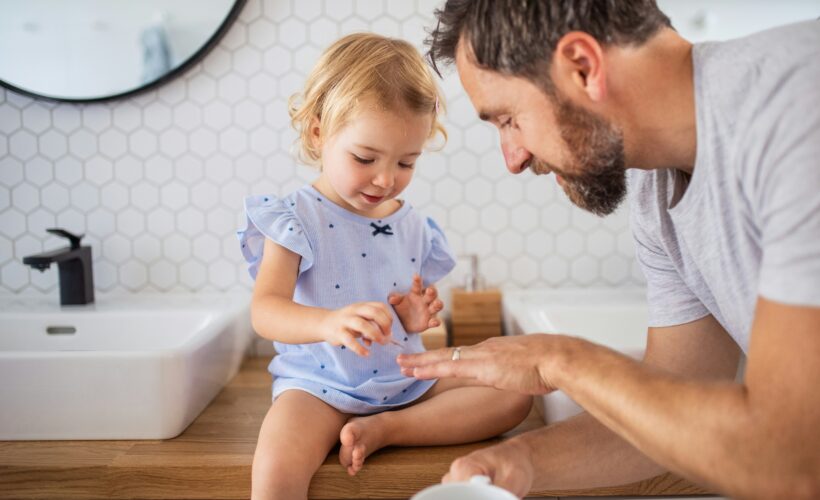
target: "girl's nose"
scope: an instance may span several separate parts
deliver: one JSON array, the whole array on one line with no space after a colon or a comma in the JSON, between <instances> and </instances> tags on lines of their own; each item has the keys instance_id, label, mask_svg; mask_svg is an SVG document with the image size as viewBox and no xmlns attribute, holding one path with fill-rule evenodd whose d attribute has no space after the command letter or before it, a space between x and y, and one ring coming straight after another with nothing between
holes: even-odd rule
<instances>
[{"instance_id":1,"label":"girl's nose","mask_svg":"<svg viewBox=\"0 0 820 500\"><path fill-rule=\"evenodd\" d=\"M384 169L384 170L378 173L373 179L372 183L378 187L385 189L392 187L394 183L394 177L392 173L388 169Z\"/></svg>"}]
</instances>

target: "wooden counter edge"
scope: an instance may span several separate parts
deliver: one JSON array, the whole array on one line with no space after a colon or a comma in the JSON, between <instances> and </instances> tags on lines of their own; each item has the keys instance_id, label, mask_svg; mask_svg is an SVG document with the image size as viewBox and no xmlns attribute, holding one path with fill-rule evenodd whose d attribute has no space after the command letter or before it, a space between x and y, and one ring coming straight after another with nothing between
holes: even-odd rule
<instances>
[{"instance_id":1,"label":"wooden counter edge","mask_svg":"<svg viewBox=\"0 0 820 500\"><path fill-rule=\"evenodd\" d=\"M171 467L156 464L131 467L124 466L116 460L135 445L150 443L160 447L175 440L162 441L37 442L26 457L26 442L0 442L0 499L77 499L82 498L139 499L248 498L250 486L250 463L216 463ZM407 449L387 448L373 456L372 464L355 477L349 477L331 455L321 467L311 488L311 498L318 500L339 500L353 498L408 498L407 491L417 491L438 481L450 465L448 451L455 457L472 449L492 444L493 440L471 445ZM672 474L664 474L653 478L626 485L564 491L534 491L528 496L701 495L710 492ZM260 398L270 397L267 377L253 377L257 372L266 370L267 360L246 359L238 375L222 390L235 394L237 390L258 386ZM425 463L407 463L407 459L391 462L391 455L405 456L409 450L413 454L431 453L440 457ZM49 445L60 451L58 460L36 460ZM93 460L81 460L82 456L93 452L97 443L109 450ZM210 406L220 399L221 392Z\"/></svg>"}]
</instances>

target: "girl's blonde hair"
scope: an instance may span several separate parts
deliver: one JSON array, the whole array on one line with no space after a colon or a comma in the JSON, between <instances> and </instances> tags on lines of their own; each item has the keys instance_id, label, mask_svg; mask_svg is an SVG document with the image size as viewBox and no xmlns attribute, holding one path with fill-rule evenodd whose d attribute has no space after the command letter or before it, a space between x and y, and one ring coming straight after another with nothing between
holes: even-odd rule
<instances>
[{"instance_id":1,"label":"girl's blonde hair","mask_svg":"<svg viewBox=\"0 0 820 500\"><path fill-rule=\"evenodd\" d=\"M440 133L446 142L446 131L438 119L444 108L443 97L430 71L418 51L407 42L370 33L356 33L341 38L323 53L308 77L303 92L292 95L288 104L292 127L299 133L297 145L299 159L305 163L318 164L321 157L321 144L315 144L311 137L311 126L314 119L318 119L322 137L328 138L338 131L351 119L356 109L365 99L375 98L378 104L388 109L396 109L398 104L413 112L433 114L433 123L428 139Z\"/></svg>"}]
</instances>

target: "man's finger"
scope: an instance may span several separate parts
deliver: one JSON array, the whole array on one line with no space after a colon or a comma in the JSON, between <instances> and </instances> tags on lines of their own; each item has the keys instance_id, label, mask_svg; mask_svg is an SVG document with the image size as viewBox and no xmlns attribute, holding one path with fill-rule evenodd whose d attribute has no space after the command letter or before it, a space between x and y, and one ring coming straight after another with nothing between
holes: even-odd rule
<instances>
[{"instance_id":1,"label":"man's finger","mask_svg":"<svg viewBox=\"0 0 820 500\"><path fill-rule=\"evenodd\" d=\"M483 475L490 476L485 467L480 467L473 459L462 457L453 462L447 475L448 476L448 482L461 482L468 481L473 477L477 475Z\"/></svg>"},{"instance_id":2,"label":"man's finger","mask_svg":"<svg viewBox=\"0 0 820 500\"><path fill-rule=\"evenodd\" d=\"M461 359L457 361L446 361L413 368L412 373L413 377L424 380L440 378L454 378L477 379L481 370L484 369L484 364L480 362Z\"/></svg>"},{"instance_id":3,"label":"man's finger","mask_svg":"<svg viewBox=\"0 0 820 500\"><path fill-rule=\"evenodd\" d=\"M397 357L397 362L401 367L412 368L429 364L436 363L452 359L453 350L452 346L447 348L442 348L421 353L409 354L402 354Z\"/></svg>"}]
</instances>

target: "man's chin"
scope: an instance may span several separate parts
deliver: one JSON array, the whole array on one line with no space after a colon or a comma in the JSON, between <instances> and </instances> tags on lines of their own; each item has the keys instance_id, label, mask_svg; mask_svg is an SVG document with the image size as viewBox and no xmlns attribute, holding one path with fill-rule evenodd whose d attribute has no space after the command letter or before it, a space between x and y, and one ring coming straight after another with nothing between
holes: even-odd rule
<instances>
[{"instance_id":1,"label":"man's chin","mask_svg":"<svg viewBox=\"0 0 820 500\"><path fill-rule=\"evenodd\" d=\"M623 198L613 201L608 201L605 203L593 202L586 199L580 194L576 190L572 189L572 185L565 181L561 186L570 201L579 208L600 217L608 216L618 208L622 202Z\"/></svg>"}]
</instances>

